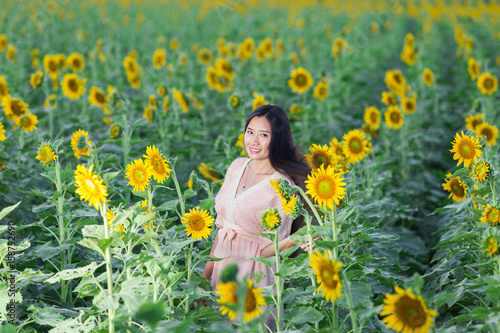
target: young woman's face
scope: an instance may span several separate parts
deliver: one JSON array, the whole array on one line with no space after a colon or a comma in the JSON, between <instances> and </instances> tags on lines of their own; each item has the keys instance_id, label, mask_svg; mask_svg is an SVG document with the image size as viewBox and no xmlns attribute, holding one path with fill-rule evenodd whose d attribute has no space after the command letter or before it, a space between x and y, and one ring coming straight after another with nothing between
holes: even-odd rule
<instances>
[{"instance_id":1,"label":"young woman's face","mask_svg":"<svg viewBox=\"0 0 500 333\"><path fill-rule=\"evenodd\" d=\"M257 116L252 118L247 127L244 137L244 142L246 151L248 155L251 159L255 159L259 160L264 159L268 159L269 155L269 147L271 139L271 126L269 122L265 116L259 117Z\"/></svg>"}]
</instances>

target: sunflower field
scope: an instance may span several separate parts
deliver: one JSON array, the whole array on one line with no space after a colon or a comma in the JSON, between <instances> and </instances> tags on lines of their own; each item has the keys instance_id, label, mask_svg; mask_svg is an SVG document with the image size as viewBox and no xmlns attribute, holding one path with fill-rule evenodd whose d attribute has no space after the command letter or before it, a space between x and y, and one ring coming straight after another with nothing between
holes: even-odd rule
<instances>
[{"instance_id":1,"label":"sunflower field","mask_svg":"<svg viewBox=\"0 0 500 333\"><path fill-rule=\"evenodd\" d=\"M500 332L500 228L498 128L500 121L500 0L362 0L358 1L256 0L3 0L0 21L0 332L265 332L268 316L275 316L279 332ZM203 274L216 235L214 201L230 163L245 153L242 135L247 114L263 104L278 104L286 110L295 140L312 168L304 190L281 180L270 182L282 199L283 211L294 218L303 215L306 225L290 237L298 244L316 239L313 250L303 251L296 245L276 256L252 258L274 268L275 286L258 289L254 280L237 279L237 264L227 267L215 291ZM277 246L280 212L270 208L261 216L266 236Z\"/></svg>"}]
</instances>

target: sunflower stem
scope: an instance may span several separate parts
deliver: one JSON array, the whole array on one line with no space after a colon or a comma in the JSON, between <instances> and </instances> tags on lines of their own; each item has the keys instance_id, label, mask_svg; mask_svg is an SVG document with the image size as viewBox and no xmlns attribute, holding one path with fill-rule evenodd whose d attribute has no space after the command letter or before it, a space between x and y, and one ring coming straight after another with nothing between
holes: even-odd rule
<instances>
[{"instance_id":1,"label":"sunflower stem","mask_svg":"<svg viewBox=\"0 0 500 333\"><path fill-rule=\"evenodd\" d=\"M348 282L347 278L344 272L341 272L342 281L346 296L348 305L350 310L350 315L352 323L352 331L353 333L357 333L357 314L355 309L353 303Z\"/></svg>"},{"instance_id":2,"label":"sunflower stem","mask_svg":"<svg viewBox=\"0 0 500 333\"><path fill-rule=\"evenodd\" d=\"M108 295L112 300L113 296L113 290L112 271L111 260L110 247L107 247L105 253L105 258L107 274L108 290ZM107 218L107 207L106 202L102 202L101 207L101 215L103 219L104 225L105 238L108 239L109 237L109 230ZM109 328L108 326L109 333L114 333L114 322L115 310L110 307L108 309L108 314Z\"/></svg>"},{"instance_id":3,"label":"sunflower stem","mask_svg":"<svg viewBox=\"0 0 500 333\"><path fill-rule=\"evenodd\" d=\"M185 213L185 207L184 198L181 192L180 188L176 175L175 169L175 165L177 161L177 157L173 159L172 168L172 178L174 182L179 199L181 208L181 215L183 216Z\"/></svg>"},{"instance_id":4,"label":"sunflower stem","mask_svg":"<svg viewBox=\"0 0 500 333\"><path fill-rule=\"evenodd\" d=\"M316 209L306 194L300 187L296 186L292 186L292 189L298 191L302 196L307 203L311 209L317 220L320 225L323 226L323 224L322 220L319 215Z\"/></svg>"},{"instance_id":5,"label":"sunflower stem","mask_svg":"<svg viewBox=\"0 0 500 333\"><path fill-rule=\"evenodd\" d=\"M276 322L277 332L281 331L281 296L281 278L279 274L280 274L280 263L279 240L279 228L276 228L275 233L274 245L275 247L276 270L275 278L277 291L277 297L276 301L277 309L277 317Z\"/></svg>"},{"instance_id":6,"label":"sunflower stem","mask_svg":"<svg viewBox=\"0 0 500 333\"><path fill-rule=\"evenodd\" d=\"M496 196L495 187L495 183L493 179L493 177L491 177L490 184L491 189L493 198L493 205L496 205Z\"/></svg>"},{"instance_id":7,"label":"sunflower stem","mask_svg":"<svg viewBox=\"0 0 500 333\"><path fill-rule=\"evenodd\" d=\"M57 216L59 227L59 245L61 246L65 240L65 233L63 215L63 200L62 185L60 173L60 165L57 157L55 162L56 176L56 189L59 194L56 207L57 209ZM61 282L61 300L66 303L68 287L63 279ZM66 258L66 253L64 250L61 254L61 270L65 270Z\"/></svg>"},{"instance_id":8,"label":"sunflower stem","mask_svg":"<svg viewBox=\"0 0 500 333\"><path fill-rule=\"evenodd\" d=\"M311 224L312 218L309 214L305 213L305 218L309 240L309 244L313 244L312 241L312 235ZM311 280L314 290L313 295L317 295L317 286L315 276L312 270L309 270ZM315 329L319 331L319 324L317 321L315 324ZM309 255L312 253L312 247L311 245L308 249Z\"/></svg>"},{"instance_id":9,"label":"sunflower stem","mask_svg":"<svg viewBox=\"0 0 500 333\"><path fill-rule=\"evenodd\" d=\"M152 206L153 207L152 203L153 195L151 189L151 184L149 184L148 189L148 212L149 214L153 212ZM154 221L152 218L150 225L150 230L153 231L154 231ZM151 183L151 180L150 181Z\"/></svg>"},{"instance_id":10,"label":"sunflower stem","mask_svg":"<svg viewBox=\"0 0 500 333\"><path fill-rule=\"evenodd\" d=\"M192 272L191 271L192 255L193 247L193 243L191 243L190 246L187 259L187 281L189 284ZM189 300L187 300L185 306L185 313L188 313L189 307Z\"/></svg>"}]
</instances>

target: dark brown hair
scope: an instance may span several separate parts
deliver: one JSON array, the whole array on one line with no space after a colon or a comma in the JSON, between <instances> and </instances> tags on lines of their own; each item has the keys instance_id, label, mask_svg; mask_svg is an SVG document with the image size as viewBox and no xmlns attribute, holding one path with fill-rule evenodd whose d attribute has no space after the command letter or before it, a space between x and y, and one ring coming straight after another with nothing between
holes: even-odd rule
<instances>
[{"instance_id":1,"label":"dark brown hair","mask_svg":"<svg viewBox=\"0 0 500 333\"><path fill-rule=\"evenodd\" d=\"M303 154L294 142L291 132L288 118L284 110L279 105L262 105L251 112L246 121L245 128L245 132L251 120L255 117L260 117L265 116L271 126L271 138L269 148L269 159L271 164L274 169L286 175L292 179L296 185L305 190L305 186L304 182L311 170ZM291 234L295 233L299 229L304 225L304 219L302 216L294 220L292 225Z\"/></svg>"}]
</instances>

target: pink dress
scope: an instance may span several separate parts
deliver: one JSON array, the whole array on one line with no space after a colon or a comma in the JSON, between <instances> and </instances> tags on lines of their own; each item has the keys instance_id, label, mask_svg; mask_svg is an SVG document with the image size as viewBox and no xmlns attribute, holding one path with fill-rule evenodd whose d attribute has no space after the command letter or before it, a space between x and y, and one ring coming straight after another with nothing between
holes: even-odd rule
<instances>
[{"instance_id":1,"label":"pink dress","mask_svg":"<svg viewBox=\"0 0 500 333\"><path fill-rule=\"evenodd\" d=\"M230 166L226 174L224 183L215 200L215 209L217 213L215 224L219 228L218 237L212 249L211 256L225 259L215 262L210 283L215 291L219 281L219 275L226 265L232 262L236 262L239 268L238 279L249 279L263 274L258 284L253 283L255 287L261 288L275 284L273 273L266 265L249 259L253 257L260 257L262 250L273 243L267 238L259 235L259 233L270 232L263 228L260 222L263 212L269 208L277 208L283 221L279 228L279 241L286 239L290 234L292 219L284 214L280 197L269 182L273 179L286 179L293 185L291 179L278 172L268 176L242 193L236 196L237 188L246 166L250 162L250 158L238 158Z\"/></svg>"}]
</instances>

